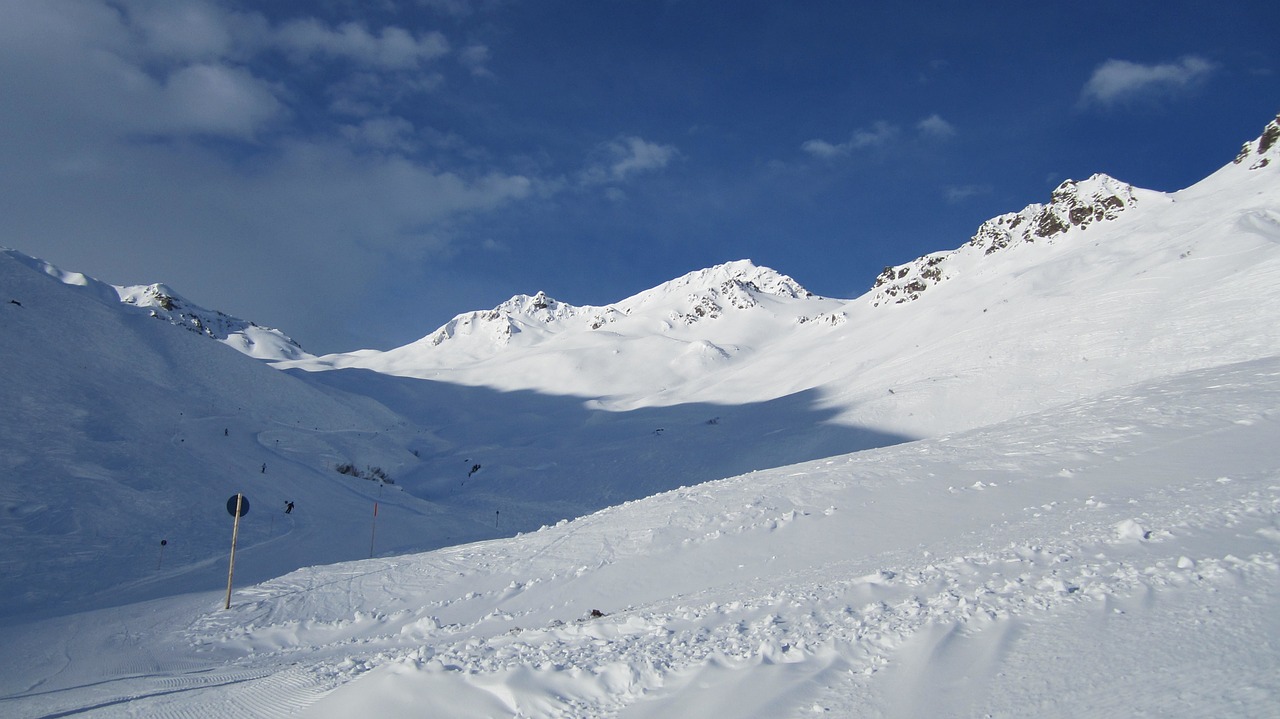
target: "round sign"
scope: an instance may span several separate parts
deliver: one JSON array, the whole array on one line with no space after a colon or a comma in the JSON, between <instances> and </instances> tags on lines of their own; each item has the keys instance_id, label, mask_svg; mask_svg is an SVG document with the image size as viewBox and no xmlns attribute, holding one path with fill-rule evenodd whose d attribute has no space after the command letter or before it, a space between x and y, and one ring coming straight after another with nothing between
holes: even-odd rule
<instances>
[{"instance_id":1,"label":"round sign","mask_svg":"<svg viewBox=\"0 0 1280 719\"><path fill-rule=\"evenodd\" d=\"M227 502L227 511L232 516L236 516L237 502L237 497L240 497L240 509L239 516L243 516L248 513L250 506L247 497L240 495L232 495Z\"/></svg>"}]
</instances>

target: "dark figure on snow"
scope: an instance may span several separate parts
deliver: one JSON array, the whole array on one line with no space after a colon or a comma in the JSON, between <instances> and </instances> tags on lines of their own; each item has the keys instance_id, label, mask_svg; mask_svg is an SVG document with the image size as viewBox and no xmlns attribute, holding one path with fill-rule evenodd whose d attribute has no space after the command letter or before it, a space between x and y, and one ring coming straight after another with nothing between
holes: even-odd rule
<instances>
[{"instance_id":1,"label":"dark figure on snow","mask_svg":"<svg viewBox=\"0 0 1280 719\"><path fill-rule=\"evenodd\" d=\"M261 467L261 473L265 473L266 465L264 462Z\"/></svg>"},{"instance_id":2,"label":"dark figure on snow","mask_svg":"<svg viewBox=\"0 0 1280 719\"><path fill-rule=\"evenodd\" d=\"M481 468L481 464L474 464L471 469L468 475L468 479L470 477Z\"/></svg>"},{"instance_id":3,"label":"dark figure on snow","mask_svg":"<svg viewBox=\"0 0 1280 719\"><path fill-rule=\"evenodd\" d=\"M290 514L294 508L294 504L291 500L285 503L285 513Z\"/></svg>"}]
</instances>

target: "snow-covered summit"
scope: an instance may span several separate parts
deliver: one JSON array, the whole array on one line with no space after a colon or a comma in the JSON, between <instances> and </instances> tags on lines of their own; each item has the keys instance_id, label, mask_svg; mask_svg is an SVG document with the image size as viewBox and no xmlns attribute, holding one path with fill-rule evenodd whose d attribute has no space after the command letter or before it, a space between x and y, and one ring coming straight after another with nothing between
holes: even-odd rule
<instances>
[{"instance_id":1,"label":"snow-covered summit","mask_svg":"<svg viewBox=\"0 0 1280 719\"><path fill-rule=\"evenodd\" d=\"M1084 181L1066 180L1053 190L1049 204L1034 203L1015 213L1007 213L985 221L966 244L956 250L929 254L905 264L885 268L874 283L870 302L875 306L913 301L931 287L956 275L963 263L956 260L978 254L989 255L1026 244L1051 241L1073 231L1083 231L1095 224L1114 220L1123 212L1135 206L1142 197L1155 197L1162 194L1139 189L1099 172Z\"/></svg>"},{"instance_id":2,"label":"snow-covered summit","mask_svg":"<svg viewBox=\"0 0 1280 719\"><path fill-rule=\"evenodd\" d=\"M253 322L235 317L222 312L206 309L189 301L164 284L121 286L113 285L77 272L66 271L46 261L9 248L0 248L1 254L31 269L49 276L64 284L81 288L96 300L108 304L121 303L146 310L150 316L218 341L254 358L279 361L303 359L311 356L303 350L299 344L279 330L260 326Z\"/></svg>"},{"instance_id":3,"label":"snow-covered summit","mask_svg":"<svg viewBox=\"0 0 1280 719\"><path fill-rule=\"evenodd\" d=\"M1138 188L1102 173L1097 173L1082 181L1068 179L1053 190L1048 203L1032 203L1018 212L1006 213L985 221L968 241L957 249L930 253L904 264L884 267L867 295L871 306L901 304L916 300L930 288L983 266L982 258L1034 244L1046 244L1073 239L1090 229L1112 223L1138 206L1149 207L1213 193L1236 194L1239 188L1233 183L1228 187L1220 176L1238 177L1238 168L1256 171L1271 166L1280 166L1280 114L1276 115L1255 139L1245 142L1233 161L1192 187L1177 193L1165 193Z\"/></svg>"},{"instance_id":4,"label":"snow-covered summit","mask_svg":"<svg viewBox=\"0 0 1280 719\"><path fill-rule=\"evenodd\" d=\"M513 389L536 389L558 393L596 396L644 393L706 375L805 324L832 326L843 323L842 302L815 296L790 277L745 259L692 272L606 306L575 306L549 297L545 292L515 296L492 309L461 314L427 336L409 345L383 352L369 350L323 356L279 365L310 370L358 367L396 375L437 378L447 374L451 381Z\"/></svg>"},{"instance_id":5,"label":"snow-covered summit","mask_svg":"<svg viewBox=\"0 0 1280 719\"><path fill-rule=\"evenodd\" d=\"M260 326L253 322L235 317L219 311L205 309L189 301L164 284L157 283L148 285L114 286L120 302L147 309L151 316L226 344L251 357L270 360L291 360L309 357L299 344L279 330Z\"/></svg>"},{"instance_id":6,"label":"snow-covered summit","mask_svg":"<svg viewBox=\"0 0 1280 719\"><path fill-rule=\"evenodd\" d=\"M320 370L356 367L388 374L510 391L520 390L591 399L592 407L619 410L697 403L741 404L814 393L846 423L918 437L976 427L1077 397L1081 393L1280 352L1280 296L1275 293L1280 227L1280 175L1260 161L1280 152L1280 120L1246 146L1249 162L1231 163L1187 189L1169 193L1140 189L1104 174L1063 182L1042 202L990 219L962 244L886 270L871 290L855 300L816 297L791 278L743 259L697 271L602 307L576 307L540 294L517 296L492 310L463 315L421 341L385 352L367 351L282 363L280 367ZM1058 378L1051 386L1038 381L1047 372ZM990 392L1002 392L1005 402L991 403Z\"/></svg>"},{"instance_id":7,"label":"snow-covered summit","mask_svg":"<svg viewBox=\"0 0 1280 719\"><path fill-rule=\"evenodd\" d=\"M814 296L793 279L770 268L755 265L751 260L743 259L692 272L622 301L617 306L628 315L646 308L661 305L667 306L666 316L673 323L687 326L704 319L717 319L727 311L751 309L760 305L762 300L775 299L791 300L806 299Z\"/></svg>"}]
</instances>

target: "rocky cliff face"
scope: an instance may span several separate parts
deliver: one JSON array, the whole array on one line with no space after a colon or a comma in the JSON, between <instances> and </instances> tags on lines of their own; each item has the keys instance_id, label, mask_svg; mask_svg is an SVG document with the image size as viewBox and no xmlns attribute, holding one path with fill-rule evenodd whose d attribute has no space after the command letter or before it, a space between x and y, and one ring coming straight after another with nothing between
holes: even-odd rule
<instances>
[{"instance_id":1,"label":"rocky cliff face","mask_svg":"<svg viewBox=\"0 0 1280 719\"><path fill-rule=\"evenodd\" d=\"M1053 191L1048 204L1033 204L1016 213L1007 213L984 222L966 244L957 250L930 254L903 265L886 267L873 286L872 305L895 304L915 300L929 288L948 279L954 270L952 258L960 253L990 255L1019 245L1050 241L1073 230L1085 230L1096 223L1113 220L1138 202L1132 186L1103 174L1096 174L1084 181L1066 180Z\"/></svg>"},{"instance_id":2,"label":"rocky cliff face","mask_svg":"<svg viewBox=\"0 0 1280 719\"><path fill-rule=\"evenodd\" d=\"M1267 166L1280 155L1280 113L1264 128L1261 135L1255 140L1244 143L1233 163L1237 165L1248 163L1249 170L1256 170Z\"/></svg>"}]
</instances>

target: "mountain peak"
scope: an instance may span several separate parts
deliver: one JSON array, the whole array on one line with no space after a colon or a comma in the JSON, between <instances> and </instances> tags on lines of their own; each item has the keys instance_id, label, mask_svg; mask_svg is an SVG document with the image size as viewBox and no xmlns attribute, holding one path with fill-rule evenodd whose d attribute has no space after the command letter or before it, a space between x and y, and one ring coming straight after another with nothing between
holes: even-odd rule
<instances>
[{"instance_id":1,"label":"mountain peak","mask_svg":"<svg viewBox=\"0 0 1280 719\"><path fill-rule=\"evenodd\" d=\"M1251 141L1244 143L1234 162L1237 166L1249 162L1248 170L1256 170L1267 166L1274 160L1280 160L1280 113L1264 127L1259 137Z\"/></svg>"},{"instance_id":2,"label":"mountain peak","mask_svg":"<svg viewBox=\"0 0 1280 719\"><path fill-rule=\"evenodd\" d=\"M251 357L270 360L292 360L310 357L299 344L279 330L260 326L255 323L195 305L164 284L116 286L77 272L65 271L48 262L8 248L0 248L0 253L35 271L45 274L64 284L80 288L104 304L113 305L123 304L144 309L153 317L190 331L219 341Z\"/></svg>"},{"instance_id":3,"label":"mountain peak","mask_svg":"<svg viewBox=\"0 0 1280 719\"><path fill-rule=\"evenodd\" d=\"M1072 230L1085 230L1094 224L1114 220L1123 212L1138 203L1135 187L1099 172L1082 181L1067 179L1053 190L1048 204L1034 203L1015 213L1007 213L985 221L966 244L957 250L929 254L903 265L886 267L877 278L873 288L872 305L897 304L918 299L922 292L952 276L955 270L952 258L977 251L986 256L1025 244L1050 241Z\"/></svg>"},{"instance_id":4,"label":"mountain peak","mask_svg":"<svg viewBox=\"0 0 1280 719\"><path fill-rule=\"evenodd\" d=\"M623 305L640 304L659 296L671 296L683 293L695 293L709 291L727 291L734 287L744 291L795 299L814 296L792 278L770 268L756 265L749 259L728 262L691 272L627 299L618 304Z\"/></svg>"},{"instance_id":5,"label":"mountain peak","mask_svg":"<svg viewBox=\"0 0 1280 719\"><path fill-rule=\"evenodd\" d=\"M120 302L148 310L151 316L226 344L249 356L272 360L293 360L308 356L298 343L279 330L260 326L253 322L235 317L219 311L206 309L189 301L161 282L148 285L115 286Z\"/></svg>"}]
</instances>

